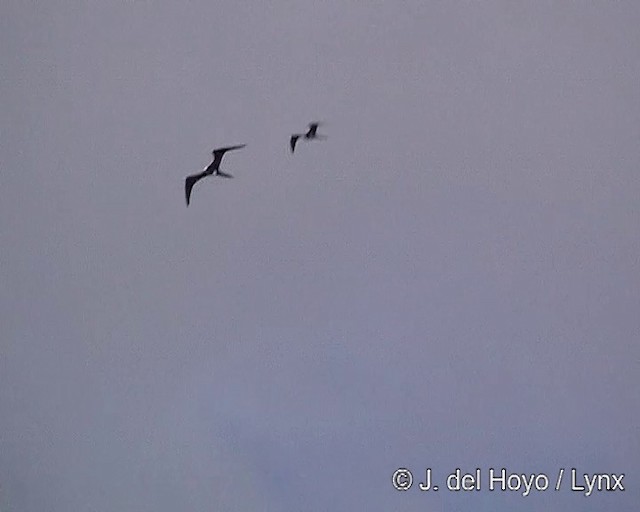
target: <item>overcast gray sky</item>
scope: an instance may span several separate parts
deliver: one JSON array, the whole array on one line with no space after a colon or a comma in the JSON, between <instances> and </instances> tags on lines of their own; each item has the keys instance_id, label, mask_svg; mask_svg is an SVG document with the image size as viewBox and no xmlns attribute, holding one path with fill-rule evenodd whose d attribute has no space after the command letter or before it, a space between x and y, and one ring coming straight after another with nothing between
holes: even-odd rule
<instances>
[{"instance_id":1,"label":"overcast gray sky","mask_svg":"<svg viewBox=\"0 0 640 512\"><path fill-rule=\"evenodd\" d=\"M640 59L639 2L411 1L194 1L28 2L9 0L0 7L1 86L0 179L0 506L1 512L238 511L635 511L640 500ZM506 467L511 472L548 474L553 488L559 468L586 473L625 473L625 492L596 493L588 498L565 487L559 492L447 492L443 478L458 467L468 470ZM195 186L190 207L184 206L184 177L207 166L212 148L242 143L248 147L225 157L223 167L235 180L207 179ZM395 491L390 476L399 466L415 470L417 481L428 466L443 488L439 492ZM325 121L326 142L302 143L292 157L287 138L315 118Z\"/></svg>"}]
</instances>

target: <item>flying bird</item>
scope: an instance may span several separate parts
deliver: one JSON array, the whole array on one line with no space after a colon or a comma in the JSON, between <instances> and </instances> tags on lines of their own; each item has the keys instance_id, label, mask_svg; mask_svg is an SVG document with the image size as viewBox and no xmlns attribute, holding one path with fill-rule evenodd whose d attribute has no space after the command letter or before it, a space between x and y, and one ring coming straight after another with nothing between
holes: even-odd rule
<instances>
[{"instance_id":1,"label":"flying bird","mask_svg":"<svg viewBox=\"0 0 640 512\"><path fill-rule=\"evenodd\" d=\"M212 151L213 161L200 173L189 176L185 179L185 193L187 205L188 206L190 202L190 197L193 186L200 180L205 177L211 175L219 176L227 178L233 178L233 176L219 170L220 164L225 153L228 151L244 148L246 144L238 145L220 148L216 149Z\"/></svg>"},{"instance_id":2,"label":"flying bird","mask_svg":"<svg viewBox=\"0 0 640 512\"><path fill-rule=\"evenodd\" d=\"M293 134L290 139L290 145L292 154L295 149L296 144L299 138L304 137L304 139L309 140L315 139L320 140L326 139L326 136L317 134L317 129L321 123L319 122L313 122L308 125L308 131L304 134Z\"/></svg>"}]
</instances>

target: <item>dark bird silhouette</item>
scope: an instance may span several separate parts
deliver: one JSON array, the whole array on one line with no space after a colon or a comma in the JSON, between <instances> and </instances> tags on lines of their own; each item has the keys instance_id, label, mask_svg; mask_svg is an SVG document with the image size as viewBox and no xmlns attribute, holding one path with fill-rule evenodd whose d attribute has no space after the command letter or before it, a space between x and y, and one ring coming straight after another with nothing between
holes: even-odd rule
<instances>
[{"instance_id":1,"label":"dark bird silhouette","mask_svg":"<svg viewBox=\"0 0 640 512\"><path fill-rule=\"evenodd\" d=\"M233 176L219 170L220 164L225 153L228 151L244 148L246 144L219 148L212 151L213 161L200 173L189 176L185 179L185 193L187 205L188 206L190 202L190 197L193 186L200 180L206 176L213 175L228 178L233 178Z\"/></svg>"},{"instance_id":2,"label":"dark bird silhouette","mask_svg":"<svg viewBox=\"0 0 640 512\"><path fill-rule=\"evenodd\" d=\"M318 140L323 140L327 138L326 136L317 134L317 129L321 123L319 122L313 122L308 125L308 131L304 134L293 134L290 139L290 145L292 154L295 149L296 144L299 138L304 137L304 139L309 140L315 139Z\"/></svg>"}]
</instances>

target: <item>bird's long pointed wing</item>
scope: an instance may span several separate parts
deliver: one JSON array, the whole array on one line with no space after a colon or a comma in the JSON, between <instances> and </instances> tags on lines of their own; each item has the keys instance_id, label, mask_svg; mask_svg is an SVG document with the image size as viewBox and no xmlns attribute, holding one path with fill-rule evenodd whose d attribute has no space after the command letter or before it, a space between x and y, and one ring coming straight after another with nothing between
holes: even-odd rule
<instances>
[{"instance_id":1,"label":"bird's long pointed wing","mask_svg":"<svg viewBox=\"0 0 640 512\"><path fill-rule=\"evenodd\" d=\"M297 135L292 135L290 141L291 152L294 153L295 148L298 138L299 140L300 135L299 135L295 134Z\"/></svg>"},{"instance_id":2,"label":"bird's long pointed wing","mask_svg":"<svg viewBox=\"0 0 640 512\"><path fill-rule=\"evenodd\" d=\"M185 179L185 194L187 206L189 205L190 201L190 197L193 186L201 179L206 176L206 172L202 172L197 174L189 176Z\"/></svg>"},{"instance_id":3,"label":"bird's long pointed wing","mask_svg":"<svg viewBox=\"0 0 640 512\"><path fill-rule=\"evenodd\" d=\"M212 153L214 160L214 166L218 166L220 163L224 154L228 151L244 148L247 144L243 144L239 145L231 146L226 147L218 148L212 151Z\"/></svg>"},{"instance_id":4,"label":"bird's long pointed wing","mask_svg":"<svg viewBox=\"0 0 640 512\"><path fill-rule=\"evenodd\" d=\"M245 144L240 144L242 145L237 145L219 148L213 150L211 154L215 157L218 154L222 155L228 151L240 149L245 147L247 145Z\"/></svg>"},{"instance_id":5,"label":"bird's long pointed wing","mask_svg":"<svg viewBox=\"0 0 640 512\"><path fill-rule=\"evenodd\" d=\"M318 121L314 121L314 122L308 124L308 130L307 134L312 137L315 136L317 130L319 126L323 124L322 122Z\"/></svg>"}]
</instances>

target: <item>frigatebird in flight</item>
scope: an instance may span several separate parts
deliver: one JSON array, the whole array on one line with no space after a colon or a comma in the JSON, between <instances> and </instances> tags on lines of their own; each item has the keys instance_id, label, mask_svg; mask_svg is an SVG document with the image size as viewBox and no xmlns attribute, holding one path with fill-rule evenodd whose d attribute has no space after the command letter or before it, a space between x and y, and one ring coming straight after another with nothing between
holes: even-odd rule
<instances>
[{"instance_id":1,"label":"frigatebird in flight","mask_svg":"<svg viewBox=\"0 0 640 512\"><path fill-rule=\"evenodd\" d=\"M304 134L293 134L290 139L290 145L292 154L295 149L295 145L300 137L303 137L308 140L316 139L318 140L322 140L326 139L326 136L317 134L317 128L321 123L317 122L313 122L308 125L308 131Z\"/></svg>"},{"instance_id":2,"label":"frigatebird in flight","mask_svg":"<svg viewBox=\"0 0 640 512\"><path fill-rule=\"evenodd\" d=\"M219 176L227 178L233 178L233 176L218 170L224 154L228 151L235 150L245 147L246 143L241 145L238 145L220 148L212 150L213 160L201 173L189 176L185 180L185 193L187 205L188 206L190 202L190 197L193 186L200 180L205 177L211 175Z\"/></svg>"}]
</instances>

